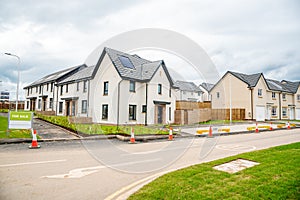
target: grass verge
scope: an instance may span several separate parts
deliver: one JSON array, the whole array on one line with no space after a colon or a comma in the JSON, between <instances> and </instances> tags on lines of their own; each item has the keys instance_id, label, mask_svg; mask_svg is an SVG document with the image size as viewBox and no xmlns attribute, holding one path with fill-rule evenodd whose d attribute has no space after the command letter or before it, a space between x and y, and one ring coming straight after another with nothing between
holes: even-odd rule
<instances>
[{"instance_id":1,"label":"grass verge","mask_svg":"<svg viewBox=\"0 0 300 200\"><path fill-rule=\"evenodd\" d=\"M167 174L153 181L131 196L129 199L217 199L299 199L300 195L300 143L293 143L295 144L286 145L258 151L247 153L207 163L196 165ZM211 167L233 160L240 158L256 161L260 163L260 165L232 174L215 170Z\"/></svg>"},{"instance_id":2,"label":"grass verge","mask_svg":"<svg viewBox=\"0 0 300 200\"><path fill-rule=\"evenodd\" d=\"M8 121L7 117L0 116L0 137L1 139L18 138L32 138L30 130L16 130L14 129L7 132L8 126Z\"/></svg>"}]
</instances>

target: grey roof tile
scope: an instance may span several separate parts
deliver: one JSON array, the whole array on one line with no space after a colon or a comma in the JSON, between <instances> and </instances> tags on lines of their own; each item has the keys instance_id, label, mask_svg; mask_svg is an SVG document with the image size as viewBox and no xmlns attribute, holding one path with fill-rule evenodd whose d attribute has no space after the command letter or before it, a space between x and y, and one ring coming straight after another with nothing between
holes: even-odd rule
<instances>
[{"instance_id":1,"label":"grey roof tile","mask_svg":"<svg viewBox=\"0 0 300 200\"><path fill-rule=\"evenodd\" d=\"M202 82L204 83L202 83L199 85L205 89L205 90L209 92L214 86L214 84L208 83Z\"/></svg>"},{"instance_id":2,"label":"grey roof tile","mask_svg":"<svg viewBox=\"0 0 300 200\"><path fill-rule=\"evenodd\" d=\"M179 88L180 90L185 91L197 92L201 92L201 89L198 87L192 82L180 81L176 81L175 84L175 86Z\"/></svg>"},{"instance_id":3,"label":"grey roof tile","mask_svg":"<svg viewBox=\"0 0 300 200\"><path fill-rule=\"evenodd\" d=\"M38 85L44 83L55 82L64 76L79 68L80 68L81 65L73 67L71 67L54 73L47 75L40 79L36 81L25 87L23 88L26 88Z\"/></svg>"},{"instance_id":4,"label":"grey roof tile","mask_svg":"<svg viewBox=\"0 0 300 200\"><path fill-rule=\"evenodd\" d=\"M297 93L297 91L300 85L300 81L297 81L295 82L283 80L282 82L281 80L281 83L282 85L293 93Z\"/></svg>"},{"instance_id":5,"label":"grey roof tile","mask_svg":"<svg viewBox=\"0 0 300 200\"><path fill-rule=\"evenodd\" d=\"M287 92L291 92L291 90L290 90L284 85L279 81L270 79L266 79L267 84L269 89L275 91Z\"/></svg>"},{"instance_id":6,"label":"grey roof tile","mask_svg":"<svg viewBox=\"0 0 300 200\"><path fill-rule=\"evenodd\" d=\"M229 73L233 74L235 76L247 84L248 84L249 87L255 87L259 79L262 74L263 73L258 73L249 75L235 72L229 71Z\"/></svg>"},{"instance_id":7,"label":"grey roof tile","mask_svg":"<svg viewBox=\"0 0 300 200\"><path fill-rule=\"evenodd\" d=\"M74 82L82 80L89 79L92 77L93 72L95 68L95 64L94 66L90 66L82 65L82 66L78 71L64 79L58 83L59 85L62 84L70 82Z\"/></svg>"}]
</instances>

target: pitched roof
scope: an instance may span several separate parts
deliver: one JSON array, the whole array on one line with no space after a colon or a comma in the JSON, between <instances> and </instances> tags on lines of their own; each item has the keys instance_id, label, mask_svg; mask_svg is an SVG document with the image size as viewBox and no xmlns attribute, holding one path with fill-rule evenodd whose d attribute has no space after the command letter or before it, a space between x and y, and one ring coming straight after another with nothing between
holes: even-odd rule
<instances>
[{"instance_id":1,"label":"pitched roof","mask_svg":"<svg viewBox=\"0 0 300 200\"><path fill-rule=\"evenodd\" d=\"M235 72L229 71L227 72L230 73L241 80L247 84L248 84L248 87L255 87L259 79L262 74L263 73L258 73L249 75Z\"/></svg>"},{"instance_id":2,"label":"pitched roof","mask_svg":"<svg viewBox=\"0 0 300 200\"><path fill-rule=\"evenodd\" d=\"M270 79L266 79L267 84L269 89L275 91L288 92L292 92L291 90L279 81Z\"/></svg>"},{"instance_id":3,"label":"pitched roof","mask_svg":"<svg viewBox=\"0 0 300 200\"><path fill-rule=\"evenodd\" d=\"M58 85L60 85L66 83L74 82L83 80L90 79L92 76L93 72L95 68L95 64L94 66L90 66L82 65L80 69L76 72L72 74L66 78L60 81L59 81Z\"/></svg>"},{"instance_id":4,"label":"pitched roof","mask_svg":"<svg viewBox=\"0 0 300 200\"><path fill-rule=\"evenodd\" d=\"M145 82L150 81L160 66L163 68L172 86L174 85L173 81L165 65L163 60L155 61L150 61L140 57L136 54L132 55L119 51L106 47L105 47L99 60L96 66L93 74L95 75L95 73L100 66L100 65L105 53L108 55L116 69L122 79L134 80L136 81Z\"/></svg>"},{"instance_id":5,"label":"pitched roof","mask_svg":"<svg viewBox=\"0 0 300 200\"><path fill-rule=\"evenodd\" d=\"M180 89L180 90L185 91L198 92L202 92L200 88L196 86L193 82L180 81L176 81L174 85Z\"/></svg>"},{"instance_id":6,"label":"pitched roof","mask_svg":"<svg viewBox=\"0 0 300 200\"><path fill-rule=\"evenodd\" d=\"M57 81L68 74L74 71L75 71L81 67L81 65L77 66L76 66L65 69L51 74L47 75L40 79L36 81L25 87L23 88L25 89L29 87L30 87L42 84L42 83L46 83L53 82Z\"/></svg>"},{"instance_id":7,"label":"pitched roof","mask_svg":"<svg viewBox=\"0 0 300 200\"><path fill-rule=\"evenodd\" d=\"M214 85L215 84L207 83L204 82L199 85L205 89L205 90L209 92L213 87Z\"/></svg>"},{"instance_id":8,"label":"pitched roof","mask_svg":"<svg viewBox=\"0 0 300 200\"><path fill-rule=\"evenodd\" d=\"M294 82L283 80L281 82L282 86L283 85L293 93L297 93L297 91L300 85L300 81Z\"/></svg>"}]
</instances>

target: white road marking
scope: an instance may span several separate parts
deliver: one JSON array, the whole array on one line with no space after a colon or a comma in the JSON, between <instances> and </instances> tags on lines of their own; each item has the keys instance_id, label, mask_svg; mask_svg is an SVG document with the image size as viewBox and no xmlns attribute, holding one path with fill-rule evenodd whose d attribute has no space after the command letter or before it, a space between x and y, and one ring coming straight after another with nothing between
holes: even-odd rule
<instances>
[{"instance_id":1,"label":"white road marking","mask_svg":"<svg viewBox=\"0 0 300 200\"><path fill-rule=\"evenodd\" d=\"M244 145L234 144L230 144L228 145L217 145L216 148L218 149L232 151L251 151L256 149L256 147L251 145Z\"/></svg>"},{"instance_id":2,"label":"white road marking","mask_svg":"<svg viewBox=\"0 0 300 200\"><path fill-rule=\"evenodd\" d=\"M0 165L0 167L7 167L18 166L27 165L42 164L51 163L60 162L64 162L67 160L53 160L51 161L42 161L32 162L20 163L8 164Z\"/></svg>"},{"instance_id":3,"label":"white road marking","mask_svg":"<svg viewBox=\"0 0 300 200\"><path fill-rule=\"evenodd\" d=\"M43 178L80 178L89 175L93 173L95 173L99 171L99 169L107 168L108 166L93 166L95 167L80 168L69 171L69 173L65 174L54 175L46 176L41 177ZM150 162L159 161L162 159L152 159L150 160L137 161L131 162L123 163L112 165L109 166L113 167L123 166L136 164Z\"/></svg>"}]
</instances>

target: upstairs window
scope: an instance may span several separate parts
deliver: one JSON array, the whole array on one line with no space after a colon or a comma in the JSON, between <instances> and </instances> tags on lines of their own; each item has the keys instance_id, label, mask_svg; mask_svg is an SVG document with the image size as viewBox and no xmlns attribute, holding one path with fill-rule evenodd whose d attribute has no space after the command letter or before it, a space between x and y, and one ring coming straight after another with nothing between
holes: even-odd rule
<instances>
[{"instance_id":1,"label":"upstairs window","mask_svg":"<svg viewBox=\"0 0 300 200\"><path fill-rule=\"evenodd\" d=\"M77 82L76 90L79 91L80 87L79 89L80 83L81 82Z\"/></svg>"},{"instance_id":2,"label":"upstairs window","mask_svg":"<svg viewBox=\"0 0 300 200\"><path fill-rule=\"evenodd\" d=\"M286 100L286 94L284 92L282 95L282 99L285 100Z\"/></svg>"},{"instance_id":3,"label":"upstairs window","mask_svg":"<svg viewBox=\"0 0 300 200\"><path fill-rule=\"evenodd\" d=\"M217 94L217 98L220 98L220 93L219 92L215 93Z\"/></svg>"},{"instance_id":4,"label":"upstairs window","mask_svg":"<svg viewBox=\"0 0 300 200\"><path fill-rule=\"evenodd\" d=\"M130 81L129 91L131 92L135 92L135 81Z\"/></svg>"},{"instance_id":5,"label":"upstairs window","mask_svg":"<svg viewBox=\"0 0 300 200\"><path fill-rule=\"evenodd\" d=\"M158 94L162 94L162 84L158 84Z\"/></svg>"},{"instance_id":6,"label":"upstairs window","mask_svg":"<svg viewBox=\"0 0 300 200\"><path fill-rule=\"evenodd\" d=\"M300 101L300 94L297 94L297 101Z\"/></svg>"},{"instance_id":7,"label":"upstairs window","mask_svg":"<svg viewBox=\"0 0 300 200\"><path fill-rule=\"evenodd\" d=\"M108 86L109 82L108 81L104 82L103 96L104 95L108 95Z\"/></svg>"},{"instance_id":8,"label":"upstairs window","mask_svg":"<svg viewBox=\"0 0 300 200\"><path fill-rule=\"evenodd\" d=\"M68 84L66 84L66 93L68 93Z\"/></svg>"},{"instance_id":9,"label":"upstairs window","mask_svg":"<svg viewBox=\"0 0 300 200\"><path fill-rule=\"evenodd\" d=\"M258 89L258 97L262 97L262 89Z\"/></svg>"},{"instance_id":10,"label":"upstairs window","mask_svg":"<svg viewBox=\"0 0 300 200\"><path fill-rule=\"evenodd\" d=\"M119 59L124 67L131 69L135 69L134 65L132 63L128 57L124 56L119 56Z\"/></svg>"},{"instance_id":11,"label":"upstairs window","mask_svg":"<svg viewBox=\"0 0 300 200\"><path fill-rule=\"evenodd\" d=\"M47 90L48 92L49 88L49 83L47 83L46 91Z\"/></svg>"},{"instance_id":12,"label":"upstairs window","mask_svg":"<svg viewBox=\"0 0 300 200\"><path fill-rule=\"evenodd\" d=\"M86 92L87 90L87 81L84 81L83 84L83 92Z\"/></svg>"},{"instance_id":13,"label":"upstairs window","mask_svg":"<svg viewBox=\"0 0 300 200\"><path fill-rule=\"evenodd\" d=\"M61 85L60 90L60 95L64 94L63 93L63 85Z\"/></svg>"},{"instance_id":14,"label":"upstairs window","mask_svg":"<svg viewBox=\"0 0 300 200\"><path fill-rule=\"evenodd\" d=\"M53 91L53 87L54 83L51 83L50 89L51 93Z\"/></svg>"},{"instance_id":15,"label":"upstairs window","mask_svg":"<svg viewBox=\"0 0 300 200\"><path fill-rule=\"evenodd\" d=\"M272 92L272 99L276 99L276 93L274 92Z\"/></svg>"},{"instance_id":16,"label":"upstairs window","mask_svg":"<svg viewBox=\"0 0 300 200\"><path fill-rule=\"evenodd\" d=\"M39 94L43 93L42 92L42 85L40 85L39 88Z\"/></svg>"}]
</instances>

